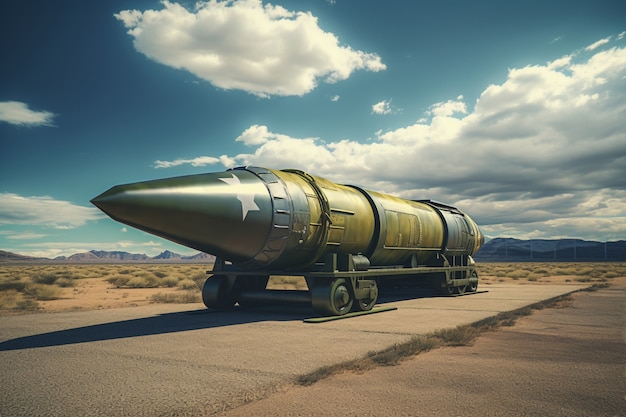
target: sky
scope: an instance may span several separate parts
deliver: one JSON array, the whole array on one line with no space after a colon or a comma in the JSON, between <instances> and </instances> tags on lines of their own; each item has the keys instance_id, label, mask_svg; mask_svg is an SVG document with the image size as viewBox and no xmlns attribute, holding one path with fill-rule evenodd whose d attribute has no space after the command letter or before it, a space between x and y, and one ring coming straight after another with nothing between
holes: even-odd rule
<instances>
[{"instance_id":1,"label":"sky","mask_svg":"<svg viewBox=\"0 0 626 417\"><path fill-rule=\"evenodd\" d=\"M165 250L192 255L195 251L117 223L88 202L114 185L221 170L250 164L274 169L295 168L338 182L411 199L431 199L457 206L473 218L488 238L548 239L573 238L603 241L626 240L626 4L622 0L478 1L455 0L385 1L327 0L262 2L258 0L190 2L139 0L111 1L2 1L0 8L0 250L48 258L93 250L118 250L154 256Z\"/></svg>"}]
</instances>

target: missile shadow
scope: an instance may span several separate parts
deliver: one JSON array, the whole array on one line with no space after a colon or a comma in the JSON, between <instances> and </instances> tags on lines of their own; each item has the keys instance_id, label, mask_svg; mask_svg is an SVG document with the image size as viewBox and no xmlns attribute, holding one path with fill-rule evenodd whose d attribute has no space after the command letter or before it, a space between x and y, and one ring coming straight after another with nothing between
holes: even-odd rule
<instances>
[{"instance_id":1,"label":"missile shadow","mask_svg":"<svg viewBox=\"0 0 626 417\"><path fill-rule=\"evenodd\" d=\"M237 307L229 311L221 311L205 309L161 314L159 315L80 327L21 337L0 342L0 351L40 348L137 337L207 329L264 321L283 321L303 319L306 315L306 310L281 312L267 311L260 309L245 309Z\"/></svg>"},{"instance_id":2,"label":"missile shadow","mask_svg":"<svg viewBox=\"0 0 626 417\"><path fill-rule=\"evenodd\" d=\"M187 331L200 330L265 321L299 321L316 316L310 305L289 305L273 305L244 308L237 307L227 311L221 311L206 309L167 313L159 315L80 327L20 337L0 342L0 351L7 351L36 348L42 348L102 341L181 332ZM388 303L413 299L434 297L435 293L429 290L415 288L407 289L391 288L385 290L379 298L377 306L383 306Z\"/></svg>"}]
</instances>

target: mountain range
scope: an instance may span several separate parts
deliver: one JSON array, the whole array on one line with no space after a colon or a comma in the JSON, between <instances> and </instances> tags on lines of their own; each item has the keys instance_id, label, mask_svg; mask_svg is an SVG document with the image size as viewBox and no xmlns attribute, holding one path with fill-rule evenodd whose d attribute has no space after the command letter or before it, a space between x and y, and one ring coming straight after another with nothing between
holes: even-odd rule
<instances>
[{"instance_id":1,"label":"mountain range","mask_svg":"<svg viewBox=\"0 0 626 417\"><path fill-rule=\"evenodd\" d=\"M568 261L572 262L595 261L626 261L626 241L602 242L571 239L543 240L545 239L523 240L509 238L497 238L487 241L474 256L476 261L491 262L533 262ZM211 263L215 262L215 256L204 253L199 253L193 256L183 256L167 250L154 257L150 257L144 254L136 254L120 251L92 251L75 254L67 257L62 256L52 259L27 256L0 250L0 262L41 262L45 261L75 263L85 263L166 262L190 262Z\"/></svg>"},{"instance_id":2,"label":"mountain range","mask_svg":"<svg viewBox=\"0 0 626 417\"><path fill-rule=\"evenodd\" d=\"M94 250L69 256L60 256L52 259L48 258L41 258L22 255L0 250L0 262L30 262L45 261L73 263L88 263L92 262L113 263L138 262L190 262L213 263L215 260L215 256L204 253L199 253L192 256L184 256L167 250L154 257L151 257L144 254L136 254L120 251L98 251Z\"/></svg>"},{"instance_id":3,"label":"mountain range","mask_svg":"<svg viewBox=\"0 0 626 417\"><path fill-rule=\"evenodd\" d=\"M578 239L566 239L546 240L542 239L524 240L509 238L495 238L485 243L474 256L475 261L491 261L495 262L506 261L522 262L527 261L543 261L547 262L554 261L580 262L585 261L626 261L626 240L608 242L589 241Z\"/></svg>"}]
</instances>

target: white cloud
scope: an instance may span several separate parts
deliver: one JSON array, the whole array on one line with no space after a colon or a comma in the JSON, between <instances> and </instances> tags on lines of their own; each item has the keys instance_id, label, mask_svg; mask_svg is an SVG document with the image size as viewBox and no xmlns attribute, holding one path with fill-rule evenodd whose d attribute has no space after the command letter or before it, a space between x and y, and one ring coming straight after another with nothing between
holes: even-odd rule
<instances>
[{"instance_id":1,"label":"white cloud","mask_svg":"<svg viewBox=\"0 0 626 417\"><path fill-rule=\"evenodd\" d=\"M247 146L255 144L259 145L253 154L240 154L233 157L228 161L237 165L253 165L258 161L265 161L268 167L273 167L277 166L286 167L294 167L307 166L313 163L317 159L322 158L330 158L331 161L334 160L333 156L317 138L293 138L283 134L276 134L268 130L267 126L262 126L254 125L236 139L245 138ZM249 134L254 131L254 135Z\"/></svg>"},{"instance_id":2,"label":"white cloud","mask_svg":"<svg viewBox=\"0 0 626 417\"><path fill-rule=\"evenodd\" d=\"M24 197L16 194L8 193L0 193L0 225L19 225L42 226L50 227L60 229L71 229L84 225L86 222L100 219L104 217L96 208L85 207L75 205L67 201L56 200L48 196L42 196Z\"/></svg>"},{"instance_id":3,"label":"white cloud","mask_svg":"<svg viewBox=\"0 0 626 417\"><path fill-rule=\"evenodd\" d=\"M246 145L260 145L268 142L268 140L277 138L275 137L277 136L269 132L266 126L253 125L249 128L245 130L242 134L235 139L235 141L242 142Z\"/></svg>"},{"instance_id":4,"label":"white cloud","mask_svg":"<svg viewBox=\"0 0 626 417\"><path fill-rule=\"evenodd\" d=\"M55 115L53 113L46 111L37 111L29 109L28 105L24 103L15 101L9 101L5 102L0 102L0 122L5 122L16 125L25 126L52 126L52 122Z\"/></svg>"},{"instance_id":5,"label":"white cloud","mask_svg":"<svg viewBox=\"0 0 626 417\"><path fill-rule=\"evenodd\" d=\"M6 239L17 240L30 240L39 239L48 236L48 235L40 233L28 232L26 232L22 233L9 234Z\"/></svg>"},{"instance_id":6,"label":"white cloud","mask_svg":"<svg viewBox=\"0 0 626 417\"><path fill-rule=\"evenodd\" d=\"M340 98L340 96L338 95L336 95L332 97L331 100L333 102L338 102Z\"/></svg>"},{"instance_id":7,"label":"white cloud","mask_svg":"<svg viewBox=\"0 0 626 417\"><path fill-rule=\"evenodd\" d=\"M220 88L243 90L261 97L273 95L303 95L314 89L320 79L330 83L346 79L356 70L382 71L386 68L377 54L354 50L348 46L341 46L335 34L323 31L318 25L317 18L309 12L294 12L277 5L264 4L259 0L243 0L221 1L211 0L204 2L198 2L194 11L189 11L179 4L163 1L161 10L124 10L114 15L124 24L134 41L134 45L137 50L157 62L179 69L184 69Z\"/></svg>"},{"instance_id":8,"label":"white cloud","mask_svg":"<svg viewBox=\"0 0 626 417\"><path fill-rule=\"evenodd\" d=\"M182 165L189 164L195 167L207 166L208 165L213 165L221 161L220 159L208 156L203 156L190 159L177 159L173 161L166 161L158 160L154 162L154 168L170 168Z\"/></svg>"},{"instance_id":9,"label":"white cloud","mask_svg":"<svg viewBox=\"0 0 626 417\"><path fill-rule=\"evenodd\" d=\"M462 97L432 105L419 122L386 132L378 131L374 141L361 142L348 139L327 143L318 138L296 138L272 132L266 126L254 125L244 131L237 139L254 148L251 153L219 157L232 165L256 165L271 168L298 168L340 183L350 183L370 189L415 199L428 198L458 205L478 221L490 236L506 235L517 237L584 237L597 240L624 239L626 226L626 48L614 47L603 51L597 50L587 59L572 55L545 64L511 69L504 83L487 87L471 109Z\"/></svg>"},{"instance_id":10,"label":"white cloud","mask_svg":"<svg viewBox=\"0 0 626 417\"><path fill-rule=\"evenodd\" d=\"M372 114L384 115L389 114L392 112L390 100L384 100L372 105Z\"/></svg>"},{"instance_id":11,"label":"white cloud","mask_svg":"<svg viewBox=\"0 0 626 417\"><path fill-rule=\"evenodd\" d=\"M433 115L436 117L448 117L453 115L457 113L466 114L467 112L466 105L463 101L463 95L458 96L456 100L449 100L446 102L442 102L431 105L429 110L426 114Z\"/></svg>"},{"instance_id":12,"label":"white cloud","mask_svg":"<svg viewBox=\"0 0 626 417\"><path fill-rule=\"evenodd\" d=\"M585 48L586 51L592 51L600 47L601 46L606 44L610 42L611 37L608 37L597 41L590 45Z\"/></svg>"}]
</instances>

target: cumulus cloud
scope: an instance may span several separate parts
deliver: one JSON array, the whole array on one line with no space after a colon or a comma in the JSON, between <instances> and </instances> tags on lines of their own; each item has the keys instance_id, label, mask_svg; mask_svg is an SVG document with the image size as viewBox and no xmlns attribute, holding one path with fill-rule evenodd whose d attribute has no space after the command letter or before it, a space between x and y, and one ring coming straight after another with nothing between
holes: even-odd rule
<instances>
[{"instance_id":1,"label":"cumulus cloud","mask_svg":"<svg viewBox=\"0 0 626 417\"><path fill-rule=\"evenodd\" d=\"M212 0L198 3L192 12L177 3L162 1L162 10L124 10L114 15L127 28L137 50L157 62L179 69L184 69L220 88L242 90L261 97L297 95L303 95L314 89L320 79L332 83L346 79L356 70L380 71L386 68L377 54L364 52L340 45L339 39L332 33L323 31L318 25L317 17L308 12L294 12L277 5L262 4L261 0L241 0L221 1Z\"/></svg>"},{"instance_id":2,"label":"cumulus cloud","mask_svg":"<svg viewBox=\"0 0 626 417\"><path fill-rule=\"evenodd\" d=\"M254 125L247 129L239 136L234 140L237 141L242 142L247 145L261 145L268 142L268 140L274 139L278 136L270 132L266 126Z\"/></svg>"},{"instance_id":3,"label":"cumulus cloud","mask_svg":"<svg viewBox=\"0 0 626 417\"><path fill-rule=\"evenodd\" d=\"M589 56L575 55L562 57L545 64L510 69L505 82L488 86L470 108L463 96L433 105L413 124L385 132L377 131L375 140L361 141L347 139L328 143L318 138L298 138L271 132L267 126L253 125L236 139L253 148L250 153L220 157L233 165L256 165L274 168L299 168L341 183L350 183L370 189L415 199L428 198L455 204L471 213L488 235L524 238L581 237L604 239L623 239L626 234L626 48L616 46L603 50L601 44Z\"/></svg>"},{"instance_id":4,"label":"cumulus cloud","mask_svg":"<svg viewBox=\"0 0 626 417\"><path fill-rule=\"evenodd\" d=\"M0 122L5 122L16 125L23 126L53 126L52 122L55 115L53 113L46 111L37 111L30 109L26 103L14 101L8 101L6 102L0 102Z\"/></svg>"},{"instance_id":5,"label":"cumulus cloud","mask_svg":"<svg viewBox=\"0 0 626 417\"><path fill-rule=\"evenodd\" d=\"M44 226L59 229L72 229L83 225L88 221L100 219L104 217L97 209L75 205L68 201L56 200L48 196L39 196L25 197L11 193L0 193L0 225L17 225Z\"/></svg>"},{"instance_id":6,"label":"cumulus cloud","mask_svg":"<svg viewBox=\"0 0 626 417\"><path fill-rule=\"evenodd\" d=\"M466 114L467 112L466 104L463 101L463 95L458 96L456 100L449 100L446 102L442 102L431 105L429 111L426 113L429 115L445 117L451 116L457 113Z\"/></svg>"},{"instance_id":7,"label":"cumulus cloud","mask_svg":"<svg viewBox=\"0 0 626 417\"><path fill-rule=\"evenodd\" d=\"M372 114L383 115L389 114L392 112L390 100L384 100L372 105Z\"/></svg>"}]
</instances>

